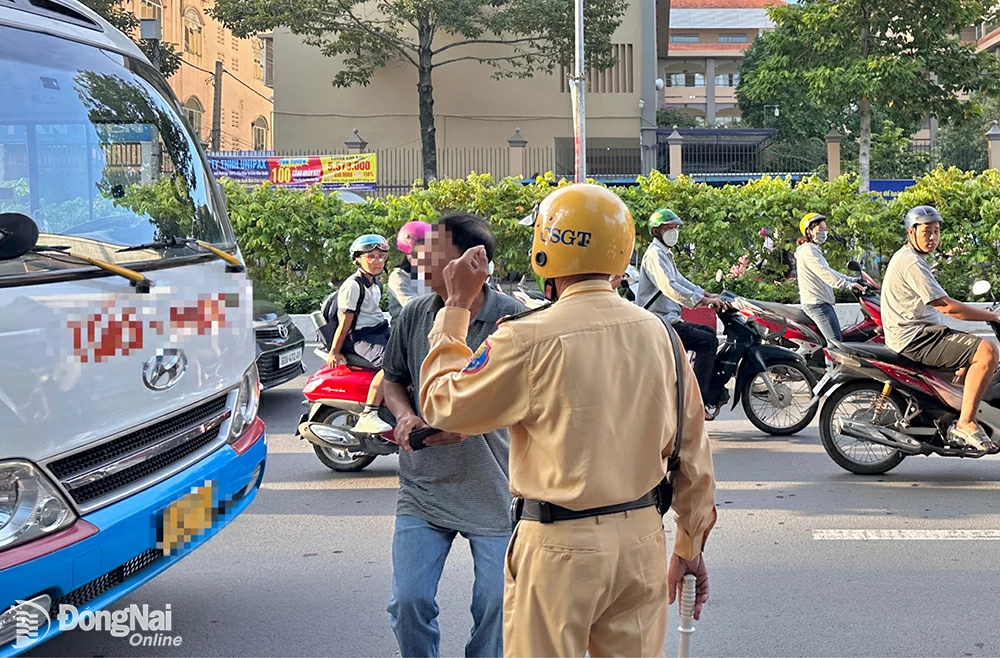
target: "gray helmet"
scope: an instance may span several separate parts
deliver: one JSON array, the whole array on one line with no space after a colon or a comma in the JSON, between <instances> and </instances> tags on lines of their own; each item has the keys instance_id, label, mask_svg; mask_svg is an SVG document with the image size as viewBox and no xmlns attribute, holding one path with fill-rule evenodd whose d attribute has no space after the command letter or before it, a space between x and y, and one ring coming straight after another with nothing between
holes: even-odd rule
<instances>
[{"instance_id":1,"label":"gray helmet","mask_svg":"<svg viewBox=\"0 0 1000 658\"><path fill-rule=\"evenodd\" d=\"M907 213L903 222L905 231L920 224L928 224L936 222L941 223L943 222L941 215L934 207L926 205L912 207Z\"/></svg>"}]
</instances>

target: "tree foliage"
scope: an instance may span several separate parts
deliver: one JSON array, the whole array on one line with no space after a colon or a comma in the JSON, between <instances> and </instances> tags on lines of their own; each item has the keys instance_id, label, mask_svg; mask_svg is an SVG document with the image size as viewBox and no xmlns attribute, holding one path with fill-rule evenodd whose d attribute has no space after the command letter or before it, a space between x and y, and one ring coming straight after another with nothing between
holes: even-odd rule
<instances>
[{"instance_id":1,"label":"tree foliage","mask_svg":"<svg viewBox=\"0 0 1000 658\"><path fill-rule=\"evenodd\" d=\"M81 0L83 4L98 14L116 28L134 40L147 57L153 60L153 45L151 41L138 38L140 19L130 10L125 5L124 0ZM160 64L159 69L164 77L170 77L180 66L182 56L176 44L170 42L162 41L160 49Z\"/></svg>"},{"instance_id":2,"label":"tree foliage","mask_svg":"<svg viewBox=\"0 0 1000 658\"><path fill-rule=\"evenodd\" d=\"M873 107L885 113L885 117L900 126L912 124L930 113L946 120L968 118L978 112L974 103L961 100L958 93L979 91L994 96L1000 89L1000 63L988 52L977 53L973 44L962 44L956 36L967 26L995 21L996 10L990 0L804 0L799 4L776 5L767 10L778 27L766 36L752 74L743 80L742 95L749 101L762 103L789 93L804 97L828 119L844 111L858 115L860 189L867 190L870 168Z\"/></svg>"},{"instance_id":3,"label":"tree foliage","mask_svg":"<svg viewBox=\"0 0 1000 658\"><path fill-rule=\"evenodd\" d=\"M374 3L367 0L296 0L218 0L209 12L237 35L243 37L284 27L338 62L332 84L341 87L369 84L377 72L394 61L412 65L418 72L418 105L425 181L436 177L437 167L434 116L433 72L446 65L469 60L490 66L495 78L528 77L538 73L551 73L558 64L570 65L574 53L573 0L379 0ZM628 5L627 0L584 0L587 66L604 70L615 63L610 41Z\"/></svg>"}]
</instances>

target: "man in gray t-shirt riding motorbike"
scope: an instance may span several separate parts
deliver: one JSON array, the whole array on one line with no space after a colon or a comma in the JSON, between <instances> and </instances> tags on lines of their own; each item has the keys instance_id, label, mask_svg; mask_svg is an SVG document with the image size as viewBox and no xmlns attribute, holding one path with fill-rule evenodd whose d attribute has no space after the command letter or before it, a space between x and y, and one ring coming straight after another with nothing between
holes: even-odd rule
<instances>
[{"instance_id":1,"label":"man in gray t-shirt riding motorbike","mask_svg":"<svg viewBox=\"0 0 1000 658\"><path fill-rule=\"evenodd\" d=\"M942 218L935 208L928 206L916 206L909 211L904 220L908 242L894 254L887 268L882 287L881 300L882 316L887 346L906 357L933 369L964 371L965 379L961 412L957 421L948 430L946 440L953 445L986 451L993 447L993 443L976 421L976 411L997 369L999 352L995 345L972 334L955 330L944 325L942 314L964 321L1000 321L996 313L974 307L951 298L937 282L927 261L927 256L940 245Z\"/></svg>"}]
</instances>

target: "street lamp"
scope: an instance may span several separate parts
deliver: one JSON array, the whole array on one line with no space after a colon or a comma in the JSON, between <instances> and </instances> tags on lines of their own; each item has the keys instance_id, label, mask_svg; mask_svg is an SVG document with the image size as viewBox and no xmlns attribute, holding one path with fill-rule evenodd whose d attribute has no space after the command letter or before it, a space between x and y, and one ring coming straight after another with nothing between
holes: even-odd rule
<instances>
[{"instance_id":1,"label":"street lamp","mask_svg":"<svg viewBox=\"0 0 1000 658\"><path fill-rule=\"evenodd\" d=\"M777 105L765 105L764 108L765 113L767 113L769 108L773 108L773 114L776 118L780 116L780 107Z\"/></svg>"}]
</instances>

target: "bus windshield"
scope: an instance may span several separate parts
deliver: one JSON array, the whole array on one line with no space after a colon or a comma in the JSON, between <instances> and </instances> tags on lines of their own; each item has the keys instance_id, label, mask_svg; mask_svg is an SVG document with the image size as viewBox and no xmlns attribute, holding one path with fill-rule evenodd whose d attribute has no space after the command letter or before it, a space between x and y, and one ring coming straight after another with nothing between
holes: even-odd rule
<instances>
[{"instance_id":1,"label":"bus windshield","mask_svg":"<svg viewBox=\"0 0 1000 658\"><path fill-rule=\"evenodd\" d=\"M20 213L34 220L41 234L37 243L120 264L186 257L197 254L176 238L192 238L224 248L236 243L210 174L178 105L165 83L146 62L93 46L35 32L0 26L0 213ZM39 250L10 261L0 261L0 277L60 269L81 268L80 261ZM132 251L124 248L152 243L165 243Z\"/></svg>"}]
</instances>

